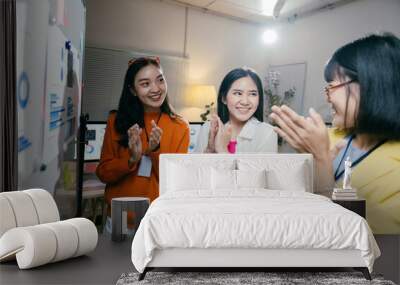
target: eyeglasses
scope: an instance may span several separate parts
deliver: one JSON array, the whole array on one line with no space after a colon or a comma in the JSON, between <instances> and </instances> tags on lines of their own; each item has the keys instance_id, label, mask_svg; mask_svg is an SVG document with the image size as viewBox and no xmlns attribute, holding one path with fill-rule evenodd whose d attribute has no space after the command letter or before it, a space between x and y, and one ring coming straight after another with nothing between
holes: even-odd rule
<instances>
[{"instance_id":1,"label":"eyeglasses","mask_svg":"<svg viewBox=\"0 0 400 285\"><path fill-rule=\"evenodd\" d=\"M353 80L351 80L344 82L334 85L329 85L324 88L325 93L328 97L329 96L331 91L335 89L339 88L343 86L345 86L356 81L354 78Z\"/></svg>"},{"instance_id":2,"label":"eyeglasses","mask_svg":"<svg viewBox=\"0 0 400 285\"><path fill-rule=\"evenodd\" d=\"M143 57L133 58L128 61L128 66L130 66L136 61L140 59L144 59L153 60L157 62L157 64L160 64L160 58L157 56L145 56L147 57Z\"/></svg>"}]
</instances>

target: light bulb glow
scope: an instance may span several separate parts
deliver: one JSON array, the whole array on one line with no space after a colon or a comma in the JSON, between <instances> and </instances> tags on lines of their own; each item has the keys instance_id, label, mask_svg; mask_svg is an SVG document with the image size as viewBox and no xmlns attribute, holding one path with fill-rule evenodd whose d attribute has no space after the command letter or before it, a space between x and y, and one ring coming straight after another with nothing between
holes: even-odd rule
<instances>
[{"instance_id":1,"label":"light bulb glow","mask_svg":"<svg viewBox=\"0 0 400 285\"><path fill-rule=\"evenodd\" d=\"M266 30L263 34L263 41L267 44L272 44L276 42L278 38L278 36L275 30Z\"/></svg>"}]
</instances>

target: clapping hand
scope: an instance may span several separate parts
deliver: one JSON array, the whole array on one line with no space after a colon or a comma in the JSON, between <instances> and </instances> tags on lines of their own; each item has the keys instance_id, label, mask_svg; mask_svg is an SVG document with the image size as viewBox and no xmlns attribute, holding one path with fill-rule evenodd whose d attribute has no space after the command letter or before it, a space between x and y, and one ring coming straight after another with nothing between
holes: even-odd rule
<instances>
[{"instance_id":1,"label":"clapping hand","mask_svg":"<svg viewBox=\"0 0 400 285\"><path fill-rule=\"evenodd\" d=\"M298 114L290 108L284 105L280 107L276 106L272 106L272 112L269 117L276 123L278 127L274 127L275 132L285 140L294 148L300 152L307 152L313 154L316 159L319 160L331 159L332 154L329 148L329 140L328 131L322 118L312 107L309 112L309 117L304 117Z\"/></svg>"},{"instance_id":2,"label":"clapping hand","mask_svg":"<svg viewBox=\"0 0 400 285\"><path fill-rule=\"evenodd\" d=\"M156 150L159 146L161 139L163 131L162 130L154 121L154 120L151 121L152 129L149 135L149 143L148 152L152 152Z\"/></svg>"},{"instance_id":3,"label":"clapping hand","mask_svg":"<svg viewBox=\"0 0 400 285\"><path fill-rule=\"evenodd\" d=\"M232 137L232 126L229 124L225 126L221 120L217 117L218 118L217 123L218 121L218 129L217 133L215 137L215 151L218 153L227 153L228 151L227 147Z\"/></svg>"},{"instance_id":4,"label":"clapping hand","mask_svg":"<svg viewBox=\"0 0 400 285\"><path fill-rule=\"evenodd\" d=\"M211 117L209 133L208 140L208 144L205 152L210 153L214 153L216 152L215 147L215 140L218 130L218 121L219 119L217 115L213 114Z\"/></svg>"},{"instance_id":5,"label":"clapping hand","mask_svg":"<svg viewBox=\"0 0 400 285\"><path fill-rule=\"evenodd\" d=\"M133 163L139 161L141 157L142 153L142 144L140 136L142 131L142 129L136 124L134 125L128 129L127 134L128 132L128 146L131 154L131 158L129 159L129 163Z\"/></svg>"}]
</instances>

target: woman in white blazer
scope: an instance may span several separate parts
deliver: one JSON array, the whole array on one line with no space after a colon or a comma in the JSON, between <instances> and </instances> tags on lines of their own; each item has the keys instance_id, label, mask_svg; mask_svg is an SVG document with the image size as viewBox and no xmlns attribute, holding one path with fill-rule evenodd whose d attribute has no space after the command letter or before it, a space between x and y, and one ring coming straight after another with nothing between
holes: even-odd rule
<instances>
[{"instance_id":1,"label":"woman in white blazer","mask_svg":"<svg viewBox=\"0 0 400 285\"><path fill-rule=\"evenodd\" d=\"M258 75L253 70L246 68L236 68L228 73L224 78L221 84L218 94L218 115L213 115L210 121L205 123L201 128L196 145L195 152L216 153L254 153L277 152L277 136L272 126L267 123L263 122L263 89L261 81Z\"/></svg>"}]
</instances>

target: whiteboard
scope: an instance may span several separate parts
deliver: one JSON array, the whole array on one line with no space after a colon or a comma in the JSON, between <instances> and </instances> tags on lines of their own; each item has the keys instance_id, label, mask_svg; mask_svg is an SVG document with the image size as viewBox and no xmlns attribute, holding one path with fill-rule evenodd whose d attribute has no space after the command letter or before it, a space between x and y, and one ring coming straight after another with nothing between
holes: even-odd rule
<instances>
[{"instance_id":1,"label":"whiteboard","mask_svg":"<svg viewBox=\"0 0 400 285\"><path fill-rule=\"evenodd\" d=\"M58 156L60 151L60 147L65 149L67 144L74 140L79 122L78 118L80 111L80 99L81 95L80 76L80 62L76 48L71 45L70 51L67 50L66 46L67 39L59 27L55 26L49 26L48 35L48 44L47 59L45 97L44 121L42 163L46 165Z\"/></svg>"}]
</instances>

